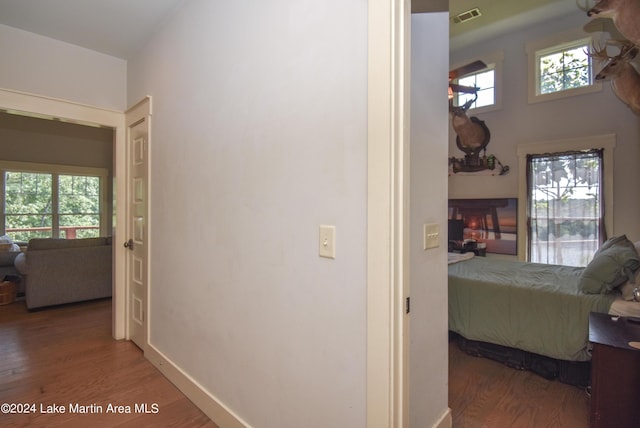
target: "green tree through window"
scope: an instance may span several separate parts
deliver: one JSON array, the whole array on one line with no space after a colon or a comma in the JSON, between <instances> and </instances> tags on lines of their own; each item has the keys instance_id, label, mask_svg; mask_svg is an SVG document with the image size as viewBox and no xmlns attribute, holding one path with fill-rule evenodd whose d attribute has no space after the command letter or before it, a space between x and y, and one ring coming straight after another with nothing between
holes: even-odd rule
<instances>
[{"instance_id":1,"label":"green tree through window","mask_svg":"<svg viewBox=\"0 0 640 428\"><path fill-rule=\"evenodd\" d=\"M587 53L588 47L586 45L563 49L539 56L539 71L540 82L539 93L544 94L562 91L566 90L591 85L591 64L590 59Z\"/></svg>"},{"instance_id":2,"label":"green tree through window","mask_svg":"<svg viewBox=\"0 0 640 428\"><path fill-rule=\"evenodd\" d=\"M32 238L41 237L59 237L68 239L99 236L101 215L100 176L61 175L48 173L37 173L17 171L5 171L4 208L5 230L15 241L27 241Z\"/></svg>"},{"instance_id":3,"label":"green tree through window","mask_svg":"<svg viewBox=\"0 0 640 428\"><path fill-rule=\"evenodd\" d=\"M528 205L528 225L529 261L533 262L577 266L586 266L603 239L602 162L602 150L597 150L537 155L529 155L527 159Z\"/></svg>"},{"instance_id":4,"label":"green tree through window","mask_svg":"<svg viewBox=\"0 0 640 428\"><path fill-rule=\"evenodd\" d=\"M51 237L52 223L52 174L47 174L12 172L6 172L5 177L5 231L32 229L31 231L17 232L10 233L15 240L26 240L36 237Z\"/></svg>"},{"instance_id":5,"label":"green tree through window","mask_svg":"<svg viewBox=\"0 0 640 428\"><path fill-rule=\"evenodd\" d=\"M59 175L59 222L61 229L65 231L66 238L76 238L93 237L98 236L100 223L100 181L98 177ZM69 228L65 230L64 226L71 226L76 230ZM69 236L72 230L75 232L75 236Z\"/></svg>"}]
</instances>

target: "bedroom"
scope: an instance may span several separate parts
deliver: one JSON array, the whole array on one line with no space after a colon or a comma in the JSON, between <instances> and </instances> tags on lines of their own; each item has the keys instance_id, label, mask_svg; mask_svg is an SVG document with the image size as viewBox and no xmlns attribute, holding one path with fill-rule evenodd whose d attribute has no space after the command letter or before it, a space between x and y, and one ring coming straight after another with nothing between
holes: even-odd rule
<instances>
[{"instance_id":1,"label":"bedroom","mask_svg":"<svg viewBox=\"0 0 640 428\"><path fill-rule=\"evenodd\" d=\"M496 100L501 105L491 111L469 111L469 116L476 116L485 123L490 130L491 138L485 154L493 155L504 165L509 166L509 172L503 175L452 173L449 178L449 199L483 199L518 198L517 255L488 254L486 262L509 260L525 260L526 240L524 169L520 153L540 147L543 154L550 145L574 144L607 136L615 140L612 159L613 166L609 168L606 183L612 190L604 193L612 211L606 232L609 237L625 235L633 242L640 240L640 228L635 213L638 208L636 185L640 182L640 175L636 166L640 158L640 122L637 116L615 96L608 82L604 82L600 91L540 102L530 102L528 95L530 71L527 53L572 33L581 37L593 35L596 40L609 35L590 31L594 24L574 2L539 2L547 5L526 13L537 21L527 24L510 20L511 30L506 33L486 35L481 29L451 39L450 65L452 69L479 59L489 63L497 61L502 67L496 71ZM482 11L483 3L451 2L451 15L479 6ZM465 154L457 147L454 130L450 128L449 157L461 158ZM539 19L543 10L559 12L553 19ZM595 73L602 65L595 63ZM452 23L452 32L457 24Z\"/></svg>"},{"instance_id":2,"label":"bedroom","mask_svg":"<svg viewBox=\"0 0 640 428\"><path fill-rule=\"evenodd\" d=\"M578 9L574 1L561 1L556 3L568 4L563 14L554 19L526 26L522 24L518 29L481 41L478 34L474 38L480 42L472 44L463 35L451 40L450 64L452 68L480 59L489 62L488 58L502 56L502 79L497 82L498 98L501 91L501 108L482 113L469 112L469 116L477 116L486 123L491 132L491 139L487 147L487 154L493 154L505 165L510 167L509 173L503 176L471 175L455 174L449 177L449 199L486 198L510 198L519 196L518 179L524 172L519 169L517 151L519 145L614 134L616 142L613 163L613 195L605 195L614 201L613 230L608 230L608 235L625 234L633 240L640 239L640 225L637 221L637 213L640 203L637 199L637 185L640 181L640 171L637 167L640 157L640 120L630 109L619 101L606 81L598 92L543 102L529 103L527 98L528 70L526 46L572 30L580 31L591 21L584 12ZM456 147L454 131L450 127L449 154L458 158L465 154ZM457 2L452 2L450 13L454 13ZM584 36L590 35L583 31Z\"/></svg>"}]
</instances>

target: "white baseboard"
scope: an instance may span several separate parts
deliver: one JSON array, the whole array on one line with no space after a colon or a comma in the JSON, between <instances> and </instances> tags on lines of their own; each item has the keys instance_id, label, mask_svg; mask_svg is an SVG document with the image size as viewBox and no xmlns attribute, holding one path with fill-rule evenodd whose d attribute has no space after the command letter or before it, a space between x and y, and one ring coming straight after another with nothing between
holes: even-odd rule
<instances>
[{"instance_id":1,"label":"white baseboard","mask_svg":"<svg viewBox=\"0 0 640 428\"><path fill-rule=\"evenodd\" d=\"M188 398L214 422L222 428L250 428L252 427L236 415L219 400L206 390L159 351L150 344L145 352L145 357ZM433 428L452 428L452 421L451 408L447 409L440 419L433 426Z\"/></svg>"},{"instance_id":2,"label":"white baseboard","mask_svg":"<svg viewBox=\"0 0 640 428\"><path fill-rule=\"evenodd\" d=\"M219 400L205 389L158 350L149 344L145 353L145 357L188 398L215 423L222 428L250 428L250 425L243 421L240 417L236 415Z\"/></svg>"},{"instance_id":3,"label":"white baseboard","mask_svg":"<svg viewBox=\"0 0 640 428\"><path fill-rule=\"evenodd\" d=\"M451 409L447 408L446 412L445 412L437 423L433 425L433 428L451 428L452 426L452 418Z\"/></svg>"}]
</instances>

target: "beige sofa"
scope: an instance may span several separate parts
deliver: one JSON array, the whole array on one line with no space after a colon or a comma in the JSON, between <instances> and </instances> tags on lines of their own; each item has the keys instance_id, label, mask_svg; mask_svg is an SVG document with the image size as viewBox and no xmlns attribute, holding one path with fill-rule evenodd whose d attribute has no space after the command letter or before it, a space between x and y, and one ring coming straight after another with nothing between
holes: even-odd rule
<instances>
[{"instance_id":1,"label":"beige sofa","mask_svg":"<svg viewBox=\"0 0 640 428\"><path fill-rule=\"evenodd\" d=\"M70 240L62 239L34 239L30 240L26 251L16 257L15 266L22 277L25 289L25 301L28 309L108 297L112 296L112 251L111 238L87 238Z\"/></svg>"}]
</instances>

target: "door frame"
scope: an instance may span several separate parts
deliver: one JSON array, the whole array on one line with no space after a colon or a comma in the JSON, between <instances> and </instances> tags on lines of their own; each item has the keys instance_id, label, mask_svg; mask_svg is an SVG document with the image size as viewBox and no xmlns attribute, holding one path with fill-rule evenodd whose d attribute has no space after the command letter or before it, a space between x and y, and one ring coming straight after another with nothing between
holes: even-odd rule
<instances>
[{"instance_id":1,"label":"door frame","mask_svg":"<svg viewBox=\"0 0 640 428\"><path fill-rule=\"evenodd\" d=\"M409 401L408 387L409 327L408 317L405 313L405 299L408 295L408 245L409 123L409 90L410 28L411 0L368 0L368 104L367 279L367 428L401 428L409 425L408 407Z\"/></svg>"},{"instance_id":2,"label":"door frame","mask_svg":"<svg viewBox=\"0 0 640 428\"><path fill-rule=\"evenodd\" d=\"M113 172L115 180L114 189L125 189L126 183L124 173L125 159L125 116L123 112L99 108L69 101L0 88L0 108L28 116L51 119L59 119L73 123L93 126L97 125L113 129L114 136L113 147L114 153L113 164ZM113 226L113 241L112 249L113 253L112 316L112 336L116 339L125 339L125 296L125 248L117 243L124 242L124 236L117 232L126 230L125 192L117 190L114 211L116 222Z\"/></svg>"}]
</instances>

